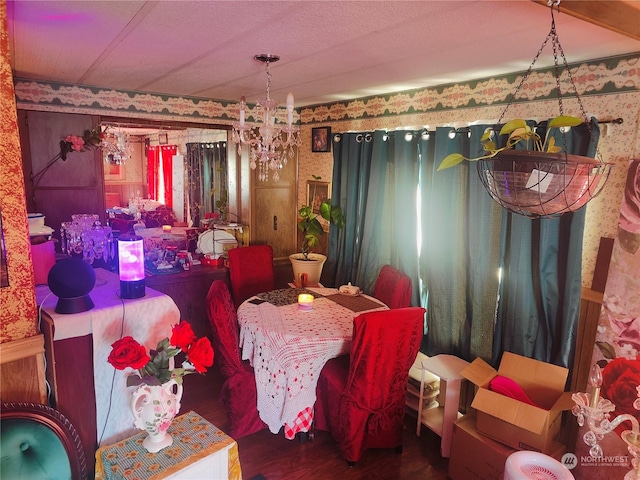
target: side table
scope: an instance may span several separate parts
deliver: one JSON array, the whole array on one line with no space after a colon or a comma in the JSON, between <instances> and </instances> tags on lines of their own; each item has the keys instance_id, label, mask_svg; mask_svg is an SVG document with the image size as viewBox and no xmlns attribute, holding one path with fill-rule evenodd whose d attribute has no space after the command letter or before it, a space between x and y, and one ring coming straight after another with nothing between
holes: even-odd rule
<instances>
[{"instance_id":1,"label":"side table","mask_svg":"<svg viewBox=\"0 0 640 480\"><path fill-rule=\"evenodd\" d=\"M428 357L422 360L422 369L440 378L440 392L436 408L423 409L421 404L418 408L418 423L417 434L420 434L420 426L424 425L441 437L441 456L447 459L450 455L454 422L459 418L459 403L461 383L464 379L460 372L470 364L466 361L453 355L440 354L432 357Z\"/></svg>"},{"instance_id":2,"label":"side table","mask_svg":"<svg viewBox=\"0 0 640 480\"><path fill-rule=\"evenodd\" d=\"M110 446L99 448L96 453L96 480L144 480L177 479L191 480L196 479L219 479L242 480L242 476L238 453L237 442L195 412L191 411L174 419L168 431L173 436L173 444L156 453L150 453L141 445L148 433L142 432Z\"/></svg>"}]
</instances>

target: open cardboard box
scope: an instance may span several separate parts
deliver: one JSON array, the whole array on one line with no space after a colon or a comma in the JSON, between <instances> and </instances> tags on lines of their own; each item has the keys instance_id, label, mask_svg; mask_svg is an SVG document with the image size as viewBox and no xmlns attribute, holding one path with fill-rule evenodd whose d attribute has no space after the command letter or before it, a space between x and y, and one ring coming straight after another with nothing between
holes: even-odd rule
<instances>
[{"instance_id":1,"label":"open cardboard box","mask_svg":"<svg viewBox=\"0 0 640 480\"><path fill-rule=\"evenodd\" d=\"M506 461L509 456L518 450L509 447L479 433L476 428L476 418L474 414L467 414L455 421L453 430L451 452L448 475L451 480L502 480ZM563 445L555 444L550 455L558 461L566 451Z\"/></svg>"},{"instance_id":2,"label":"open cardboard box","mask_svg":"<svg viewBox=\"0 0 640 480\"><path fill-rule=\"evenodd\" d=\"M571 409L573 405L570 392L564 392L568 369L511 353L505 351L497 372L479 357L460 373L478 387L471 407L477 411L477 431L515 449L535 450L549 455L558 446L562 418L562 412ZM497 375L504 376L516 382L533 402L540 407L527 404L490 390L489 383Z\"/></svg>"}]
</instances>

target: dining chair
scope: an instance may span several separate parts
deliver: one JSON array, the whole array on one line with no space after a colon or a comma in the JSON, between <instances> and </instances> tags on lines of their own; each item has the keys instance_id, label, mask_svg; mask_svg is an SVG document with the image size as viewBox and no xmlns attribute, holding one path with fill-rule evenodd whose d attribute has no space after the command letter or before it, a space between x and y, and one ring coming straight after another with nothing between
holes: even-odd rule
<instances>
[{"instance_id":1,"label":"dining chair","mask_svg":"<svg viewBox=\"0 0 640 480\"><path fill-rule=\"evenodd\" d=\"M229 266L229 270L232 294L236 309L247 299L258 293L275 290L275 277L273 259L273 250L271 246L267 245L251 245L253 246L239 247L228 250Z\"/></svg>"},{"instance_id":2,"label":"dining chair","mask_svg":"<svg viewBox=\"0 0 640 480\"><path fill-rule=\"evenodd\" d=\"M404 273L390 265L384 265L380 271L374 286L373 296L387 305L390 309L411 307L412 285L411 279Z\"/></svg>"},{"instance_id":3,"label":"dining chair","mask_svg":"<svg viewBox=\"0 0 640 480\"><path fill-rule=\"evenodd\" d=\"M323 368L319 377L316 393L317 397L314 415L315 429L329 431L336 441L343 456L351 467L361 458L365 450L371 448L395 448L399 454L402 450L402 436L405 411L405 396L409 370L415 359L423 336L423 321L425 309L418 307L405 308L363 313L353 320L353 338L349 356L343 356L328 361Z\"/></svg>"},{"instance_id":4,"label":"dining chair","mask_svg":"<svg viewBox=\"0 0 640 480\"><path fill-rule=\"evenodd\" d=\"M239 329L235 308L227 284L222 280L215 280L209 289L206 300L207 310L212 332L212 337L215 356L221 372L225 378L221 391L220 401L226 407L230 436L237 439L268 427L260 418L257 408L257 395L254 371L248 361L242 361L239 344Z\"/></svg>"}]
</instances>

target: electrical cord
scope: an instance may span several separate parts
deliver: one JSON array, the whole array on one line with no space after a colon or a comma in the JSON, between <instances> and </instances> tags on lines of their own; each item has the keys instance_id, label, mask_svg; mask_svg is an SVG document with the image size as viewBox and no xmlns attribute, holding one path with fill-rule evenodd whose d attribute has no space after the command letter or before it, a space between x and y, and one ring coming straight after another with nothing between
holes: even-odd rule
<instances>
[{"instance_id":1,"label":"electrical cord","mask_svg":"<svg viewBox=\"0 0 640 480\"><path fill-rule=\"evenodd\" d=\"M38 331L42 333L42 315L43 305L46 301L54 293L50 292L44 298L40 304L38 308ZM50 384L45 375L45 380L46 396L48 405L55 405L55 399L52 399L52 389ZM46 372L48 366L47 361L46 355L43 355L44 372Z\"/></svg>"},{"instance_id":2,"label":"electrical cord","mask_svg":"<svg viewBox=\"0 0 640 480\"><path fill-rule=\"evenodd\" d=\"M116 370L114 367L112 375L110 391L109 400L105 420L100 436L98 440L98 448L102 442L108 423L109 416L111 411L114 390ZM120 300L122 305L122 313L121 322L120 333L119 337L122 338L124 332L125 312L125 303L123 299L120 294L120 291L117 291L116 294Z\"/></svg>"}]
</instances>

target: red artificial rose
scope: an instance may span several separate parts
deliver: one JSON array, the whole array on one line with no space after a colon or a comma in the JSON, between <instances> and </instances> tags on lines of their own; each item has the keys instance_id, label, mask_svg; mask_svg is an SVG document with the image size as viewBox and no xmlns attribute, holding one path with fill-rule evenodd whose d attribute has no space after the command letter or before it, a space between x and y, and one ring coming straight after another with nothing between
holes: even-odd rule
<instances>
[{"instance_id":1,"label":"red artificial rose","mask_svg":"<svg viewBox=\"0 0 640 480\"><path fill-rule=\"evenodd\" d=\"M188 351L187 354L188 361L192 364L197 372L202 373L206 372L206 367L213 365L214 353L209 339L202 337L194 342Z\"/></svg>"},{"instance_id":2,"label":"red artificial rose","mask_svg":"<svg viewBox=\"0 0 640 480\"><path fill-rule=\"evenodd\" d=\"M639 397L636 388L640 383L640 360L629 360L622 358L616 358L607 364L602 371L602 378L603 378L601 390L603 396L611 401L616 407L616 412L630 414L637 417L640 416L640 411L636 410L633 406L634 401Z\"/></svg>"},{"instance_id":3,"label":"red artificial rose","mask_svg":"<svg viewBox=\"0 0 640 480\"><path fill-rule=\"evenodd\" d=\"M190 325L187 321L182 321L173 327L170 342L171 345L180 349L186 352L191 344L197 339Z\"/></svg>"},{"instance_id":4,"label":"red artificial rose","mask_svg":"<svg viewBox=\"0 0 640 480\"><path fill-rule=\"evenodd\" d=\"M112 366L118 370L123 370L128 367L136 369L141 369L151 360L145 348L136 341L130 336L125 336L112 344L112 350L108 357L108 361Z\"/></svg>"}]
</instances>

